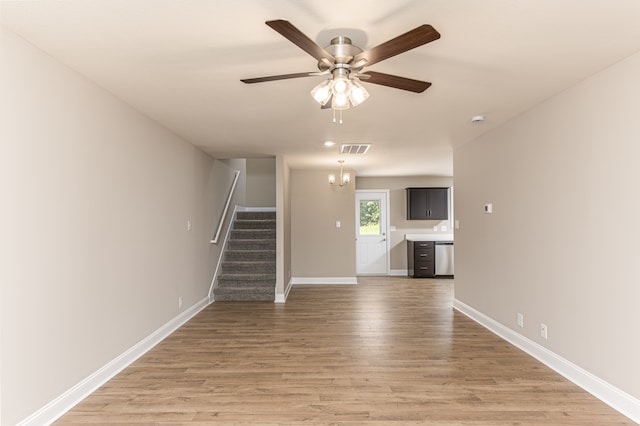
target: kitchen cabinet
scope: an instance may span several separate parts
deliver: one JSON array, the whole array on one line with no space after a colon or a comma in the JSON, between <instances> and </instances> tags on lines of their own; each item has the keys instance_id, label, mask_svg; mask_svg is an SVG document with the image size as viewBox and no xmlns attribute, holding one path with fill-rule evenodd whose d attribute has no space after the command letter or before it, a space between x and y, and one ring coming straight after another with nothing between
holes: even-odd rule
<instances>
[{"instance_id":1,"label":"kitchen cabinet","mask_svg":"<svg viewBox=\"0 0 640 426\"><path fill-rule=\"evenodd\" d=\"M407 188L407 220L444 220L448 219L448 188Z\"/></svg>"},{"instance_id":2,"label":"kitchen cabinet","mask_svg":"<svg viewBox=\"0 0 640 426\"><path fill-rule=\"evenodd\" d=\"M407 241L408 253L408 274L412 277L435 277L435 241Z\"/></svg>"}]
</instances>

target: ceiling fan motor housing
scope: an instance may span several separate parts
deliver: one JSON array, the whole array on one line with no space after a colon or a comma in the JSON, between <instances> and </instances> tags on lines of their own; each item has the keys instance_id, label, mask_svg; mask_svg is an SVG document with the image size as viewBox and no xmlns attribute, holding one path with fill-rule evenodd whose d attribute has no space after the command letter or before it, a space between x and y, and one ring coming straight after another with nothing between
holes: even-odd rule
<instances>
[{"instance_id":1,"label":"ceiling fan motor housing","mask_svg":"<svg viewBox=\"0 0 640 426\"><path fill-rule=\"evenodd\" d=\"M325 50L335 58L335 62L332 67L322 61L318 61L318 67L320 71L330 70L334 68L344 68L349 69L350 65L349 64L356 55L362 52L362 49L353 45L350 38L343 36L333 37L330 43L330 45L325 47ZM353 71L359 71L362 67L358 69L350 69Z\"/></svg>"}]
</instances>

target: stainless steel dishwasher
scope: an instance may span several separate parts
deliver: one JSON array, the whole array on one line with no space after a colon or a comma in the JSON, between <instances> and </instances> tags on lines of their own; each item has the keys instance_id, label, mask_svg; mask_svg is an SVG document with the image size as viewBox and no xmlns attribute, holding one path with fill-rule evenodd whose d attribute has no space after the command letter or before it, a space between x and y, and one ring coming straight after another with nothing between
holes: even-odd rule
<instances>
[{"instance_id":1,"label":"stainless steel dishwasher","mask_svg":"<svg viewBox=\"0 0 640 426\"><path fill-rule=\"evenodd\" d=\"M454 272L454 245L453 241L435 241L435 276L448 277L453 278Z\"/></svg>"}]
</instances>

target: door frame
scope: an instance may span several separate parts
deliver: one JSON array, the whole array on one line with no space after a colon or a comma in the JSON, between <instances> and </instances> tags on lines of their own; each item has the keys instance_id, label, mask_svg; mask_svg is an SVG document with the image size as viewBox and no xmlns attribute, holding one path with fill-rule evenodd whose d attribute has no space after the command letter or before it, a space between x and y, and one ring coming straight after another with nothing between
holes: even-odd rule
<instances>
[{"instance_id":1,"label":"door frame","mask_svg":"<svg viewBox=\"0 0 640 426\"><path fill-rule=\"evenodd\" d=\"M384 201L385 206L384 213L386 218L385 223L385 230L384 228L386 246L385 244L386 258L386 276L390 276L390 253L391 245L389 229L390 229L390 189L356 189L355 192L355 232L354 241L356 253L356 259L358 258L357 253L357 240L359 232L358 223L359 225L359 207L358 194L371 193L380 193L384 194L385 202ZM357 270L357 260L356 263L356 275L358 275Z\"/></svg>"}]
</instances>

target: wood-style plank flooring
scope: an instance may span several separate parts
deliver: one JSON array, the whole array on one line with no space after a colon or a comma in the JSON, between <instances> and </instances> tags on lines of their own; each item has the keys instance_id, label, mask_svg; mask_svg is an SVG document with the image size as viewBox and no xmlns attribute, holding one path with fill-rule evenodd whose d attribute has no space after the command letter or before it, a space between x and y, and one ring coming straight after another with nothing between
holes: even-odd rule
<instances>
[{"instance_id":1,"label":"wood-style plank flooring","mask_svg":"<svg viewBox=\"0 0 640 426\"><path fill-rule=\"evenodd\" d=\"M57 425L115 424L138 425L271 424L382 425L629 425L633 422L514 347L451 308L454 281L380 277L360 278L358 286L297 286L291 292L286 304L230 302L213 304L61 418Z\"/></svg>"}]
</instances>

